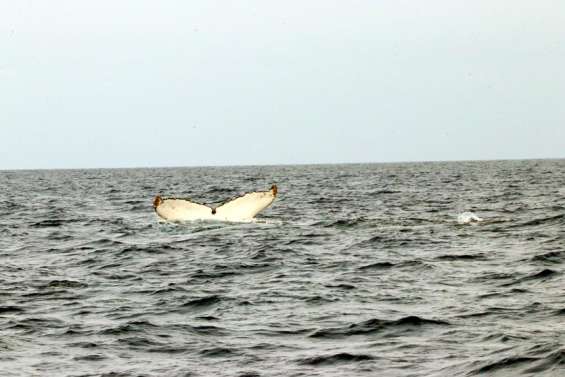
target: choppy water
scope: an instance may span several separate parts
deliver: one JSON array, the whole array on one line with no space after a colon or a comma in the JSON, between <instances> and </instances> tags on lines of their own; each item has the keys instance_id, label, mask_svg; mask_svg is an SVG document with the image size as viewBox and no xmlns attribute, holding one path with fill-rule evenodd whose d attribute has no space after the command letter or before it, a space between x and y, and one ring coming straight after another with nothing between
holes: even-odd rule
<instances>
[{"instance_id":1,"label":"choppy water","mask_svg":"<svg viewBox=\"0 0 565 377\"><path fill-rule=\"evenodd\" d=\"M474 376L565 376L565 160L527 161L262 167L0 172L0 376ZM150 205L155 193L190 197L204 202L220 202L245 190L267 189L273 181L279 184L280 198L252 224L200 223L177 225L159 223ZM463 212L472 212L484 220L478 223L460 224Z\"/></svg>"}]
</instances>

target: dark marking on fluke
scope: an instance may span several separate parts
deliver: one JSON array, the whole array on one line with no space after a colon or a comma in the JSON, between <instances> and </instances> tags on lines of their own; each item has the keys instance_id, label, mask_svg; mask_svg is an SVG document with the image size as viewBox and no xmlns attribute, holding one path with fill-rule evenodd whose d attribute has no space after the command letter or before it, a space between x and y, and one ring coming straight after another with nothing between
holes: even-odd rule
<instances>
[{"instance_id":1,"label":"dark marking on fluke","mask_svg":"<svg viewBox=\"0 0 565 377\"><path fill-rule=\"evenodd\" d=\"M427 319L416 316L409 316L394 320L371 319L357 324L352 324L348 326L342 327L322 329L316 331L309 336L313 338L338 337L357 335L369 334L385 330L391 330L409 327L418 327L428 325L449 325L449 323L445 321Z\"/></svg>"},{"instance_id":2,"label":"dark marking on fluke","mask_svg":"<svg viewBox=\"0 0 565 377\"><path fill-rule=\"evenodd\" d=\"M156 195L153 201L153 208L155 209L160 205L162 204L163 200L161 196L160 195Z\"/></svg>"}]
</instances>

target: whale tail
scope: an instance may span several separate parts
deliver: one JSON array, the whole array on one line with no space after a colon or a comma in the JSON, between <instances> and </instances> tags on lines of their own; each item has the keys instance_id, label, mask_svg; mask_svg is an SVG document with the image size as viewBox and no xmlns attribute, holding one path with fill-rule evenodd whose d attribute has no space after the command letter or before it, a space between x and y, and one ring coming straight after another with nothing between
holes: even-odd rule
<instances>
[{"instance_id":1,"label":"whale tail","mask_svg":"<svg viewBox=\"0 0 565 377\"><path fill-rule=\"evenodd\" d=\"M247 193L241 196L227 201L221 205L216 207L210 207L206 205L194 202L189 199L175 198L163 198L158 194L153 201L153 206L158 216L167 221L215 220L228 221L244 221L253 219L259 212L270 206L275 199L278 193L278 188L274 183L269 191L255 192Z\"/></svg>"}]
</instances>

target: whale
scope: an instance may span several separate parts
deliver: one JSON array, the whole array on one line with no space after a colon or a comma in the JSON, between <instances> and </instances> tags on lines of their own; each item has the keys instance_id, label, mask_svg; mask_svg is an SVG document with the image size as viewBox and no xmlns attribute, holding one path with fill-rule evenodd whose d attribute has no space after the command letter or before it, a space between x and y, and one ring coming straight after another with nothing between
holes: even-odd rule
<instances>
[{"instance_id":1,"label":"whale","mask_svg":"<svg viewBox=\"0 0 565 377\"><path fill-rule=\"evenodd\" d=\"M272 204L277 196L278 190L277 185L272 185L269 191L250 192L226 201L221 205L214 207L195 202L187 198L163 197L159 195L155 196L153 203L153 208L160 219L169 222L181 222L203 220L237 222L248 221L252 221L257 214Z\"/></svg>"}]
</instances>

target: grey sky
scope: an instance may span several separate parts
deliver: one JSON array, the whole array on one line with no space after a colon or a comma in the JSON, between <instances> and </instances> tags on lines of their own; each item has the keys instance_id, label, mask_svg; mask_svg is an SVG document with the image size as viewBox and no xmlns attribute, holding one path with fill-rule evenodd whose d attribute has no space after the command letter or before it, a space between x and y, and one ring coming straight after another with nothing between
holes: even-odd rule
<instances>
[{"instance_id":1,"label":"grey sky","mask_svg":"<svg viewBox=\"0 0 565 377\"><path fill-rule=\"evenodd\" d=\"M565 2L544 0L432 1L138 1L0 1L0 169L37 168L214 165L346 162L565 157Z\"/></svg>"}]
</instances>

